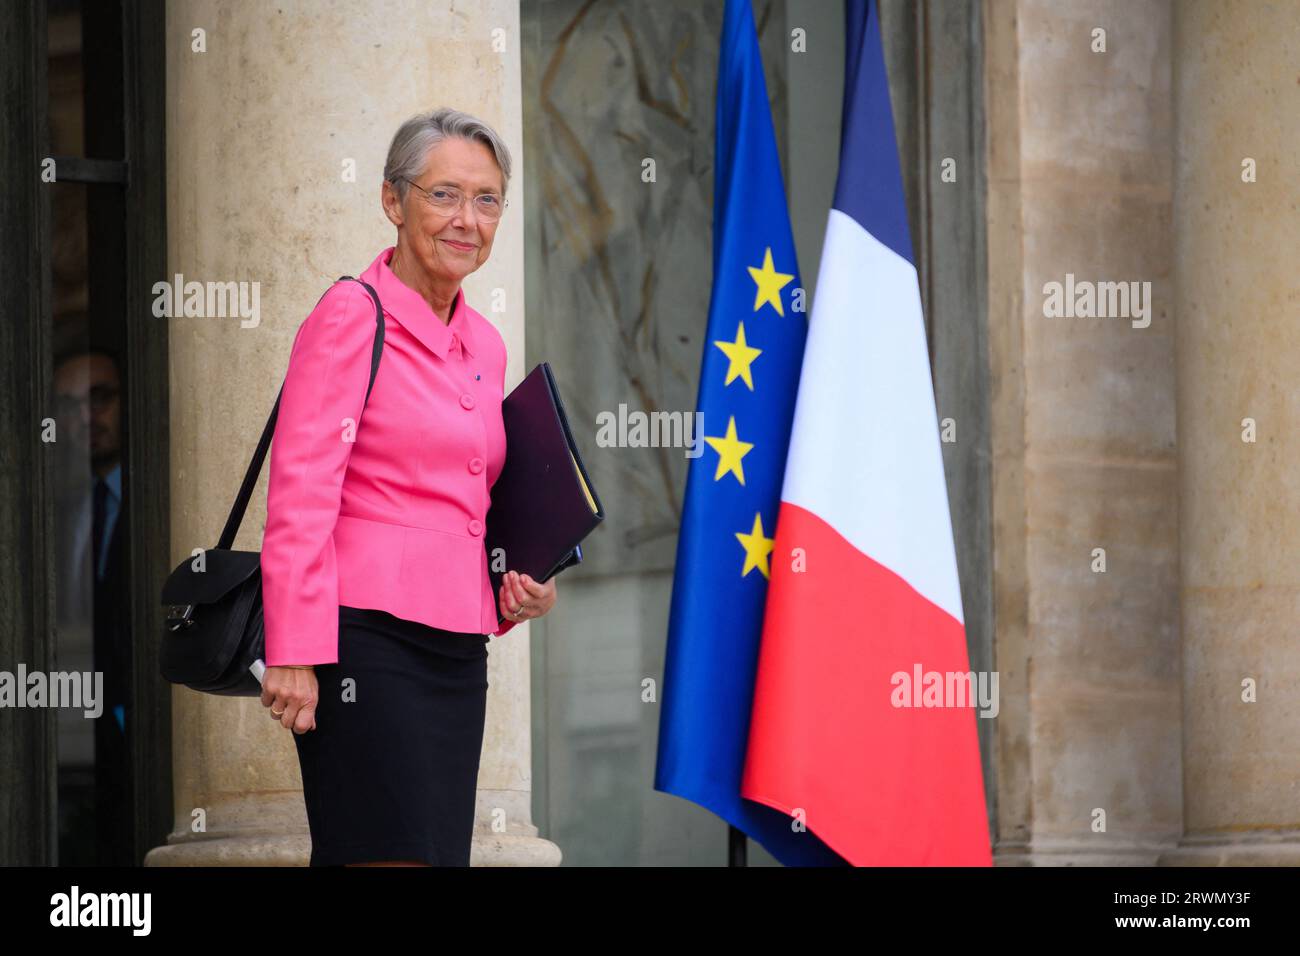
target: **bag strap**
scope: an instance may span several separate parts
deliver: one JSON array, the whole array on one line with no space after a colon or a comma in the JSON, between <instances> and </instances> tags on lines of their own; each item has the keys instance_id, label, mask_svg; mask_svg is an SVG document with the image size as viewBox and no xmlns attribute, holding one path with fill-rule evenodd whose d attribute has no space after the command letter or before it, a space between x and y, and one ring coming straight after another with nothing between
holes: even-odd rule
<instances>
[{"instance_id":1,"label":"bag strap","mask_svg":"<svg viewBox=\"0 0 1300 956\"><path fill-rule=\"evenodd\" d=\"M263 466L273 435L283 390L283 383L274 406L271 411L217 545L218 549L229 550L233 543ZM382 307L377 293L371 285L362 280L346 275L335 281L357 281L366 289L374 303L376 319L376 330L372 352L369 384L366 393L367 402L373 386L383 349L385 327Z\"/></svg>"}]
</instances>

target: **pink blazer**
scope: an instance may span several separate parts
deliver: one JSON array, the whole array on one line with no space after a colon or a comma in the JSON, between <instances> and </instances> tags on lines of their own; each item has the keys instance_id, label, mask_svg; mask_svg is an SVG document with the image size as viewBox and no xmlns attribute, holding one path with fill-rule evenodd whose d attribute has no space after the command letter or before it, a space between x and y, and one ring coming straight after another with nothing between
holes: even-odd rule
<instances>
[{"instance_id":1,"label":"pink blazer","mask_svg":"<svg viewBox=\"0 0 1300 956\"><path fill-rule=\"evenodd\" d=\"M507 447L501 413L507 352L499 332L458 293L446 325L419 295L390 270L391 246L360 276L377 290L383 305L386 329L383 355L368 403L365 399L375 327L373 302L363 287L347 280L332 286L300 326L291 351L271 448L266 527L261 552L266 665L337 663L340 605L386 610L396 616L455 632L504 634L514 622L497 627L497 599L490 582L484 536L491 489L503 466Z\"/></svg>"}]
</instances>

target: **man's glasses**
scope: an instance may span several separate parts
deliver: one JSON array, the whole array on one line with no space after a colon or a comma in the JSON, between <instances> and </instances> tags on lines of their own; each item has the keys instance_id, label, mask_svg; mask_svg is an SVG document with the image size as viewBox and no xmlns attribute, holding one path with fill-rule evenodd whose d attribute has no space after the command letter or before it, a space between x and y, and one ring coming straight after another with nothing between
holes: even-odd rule
<instances>
[{"instance_id":1,"label":"man's glasses","mask_svg":"<svg viewBox=\"0 0 1300 956\"><path fill-rule=\"evenodd\" d=\"M421 191L430 205L442 215L452 216L460 209L466 198L462 191L450 185L438 185L429 190L408 179L404 179L408 184ZM498 220L509 201L494 193L484 193L472 197L477 217L489 222Z\"/></svg>"}]
</instances>

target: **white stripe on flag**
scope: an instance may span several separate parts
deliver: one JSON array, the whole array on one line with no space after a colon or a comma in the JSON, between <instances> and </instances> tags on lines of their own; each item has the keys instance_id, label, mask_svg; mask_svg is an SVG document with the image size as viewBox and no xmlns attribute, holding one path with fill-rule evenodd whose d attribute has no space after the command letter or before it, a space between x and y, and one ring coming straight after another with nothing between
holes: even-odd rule
<instances>
[{"instance_id":1,"label":"white stripe on flag","mask_svg":"<svg viewBox=\"0 0 1300 956\"><path fill-rule=\"evenodd\" d=\"M833 208L829 217L800 380L782 499L810 510L832 526L857 549L902 577L920 594L964 624L933 389L915 266L872 237L852 218ZM809 555L809 572L816 557Z\"/></svg>"}]
</instances>

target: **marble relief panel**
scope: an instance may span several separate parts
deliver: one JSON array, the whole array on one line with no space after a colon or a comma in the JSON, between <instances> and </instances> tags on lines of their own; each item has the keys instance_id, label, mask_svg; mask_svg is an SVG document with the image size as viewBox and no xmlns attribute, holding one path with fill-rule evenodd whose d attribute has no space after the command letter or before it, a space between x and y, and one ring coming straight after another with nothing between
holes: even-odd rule
<instances>
[{"instance_id":1,"label":"marble relief panel","mask_svg":"<svg viewBox=\"0 0 1300 956\"><path fill-rule=\"evenodd\" d=\"M553 0L524 8L525 159L528 182L528 367L545 360L553 366L576 438L608 516L585 548L586 560L577 573L639 572L672 568L689 458L684 447L603 447L598 442L598 416L605 412L632 425L636 416L676 411L685 425L694 409L710 292L715 90L723 7L721 3L665 2L588 2ZM754 3L779 142L783 141L785 104L783 3Z\"/></svg>"}]
</instances>

